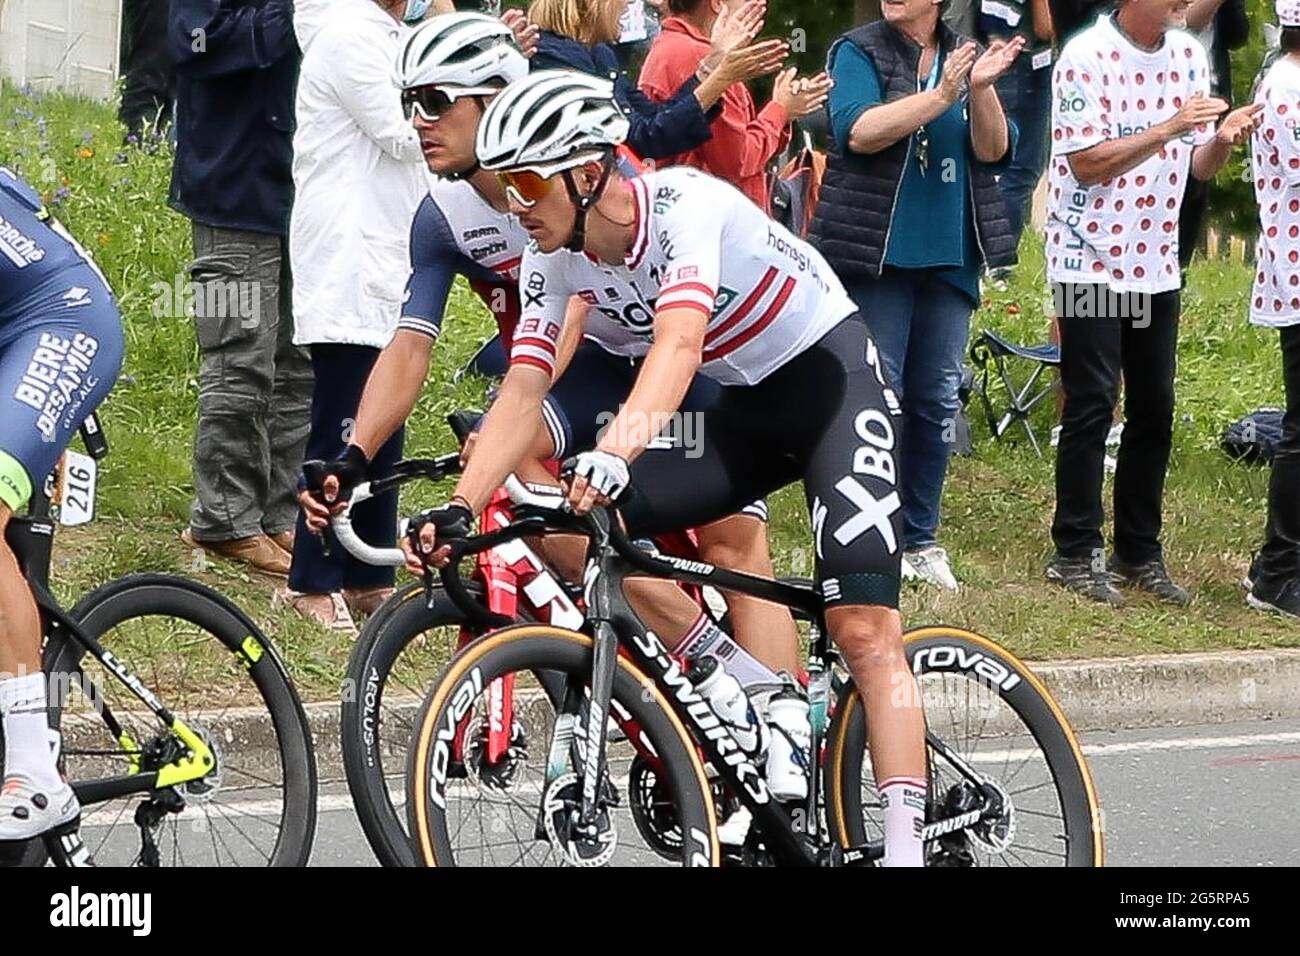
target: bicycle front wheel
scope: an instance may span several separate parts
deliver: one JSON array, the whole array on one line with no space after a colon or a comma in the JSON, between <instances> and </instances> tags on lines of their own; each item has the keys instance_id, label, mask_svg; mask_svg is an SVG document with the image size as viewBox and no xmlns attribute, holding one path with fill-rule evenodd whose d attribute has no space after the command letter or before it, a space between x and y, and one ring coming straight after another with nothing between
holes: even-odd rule
<instances>
[{"instance_id":1,"label":"bicycle front wheel","mask_svg":"<svg viewBox=\"0 0 1300 956\"><path fill-rule=\"evenodd\" d=\"M927 841L927 865L964 866L1100 866L1104 862L1099 803L1086 761L1068 721L1042 682L1012 653L974 632L945 626L919 628L904 635L905 648L920 690L927 722L930 806L926 821L949 820L980 806L988 810L980 821ZM851 681L841 690L827 740L825 774L827 813L831 835L843 848L861 846L883 839L882 815L867 747L866 708Z\"/></svg>"},{"instance_id":2,"label":"bicycle front wheel","mask_svg":"<svg viewBox=\"0 0 1300 956\"><path fill-rule=\"evenodd\" d=\"M434 587L432 607L427 604L422 584L411 584L389 599L362 629L349 663L341 713L341 747L347 781L361 827L378 861L384 866L411 867L419 865L406 830L404 771L414 720L425 692L457 651L464 615L441 587ZM479 586L470 581L467 586L475 595Z\"/></svg>"},{"instance_id":3,"label":"bicycle front wheel","mask_svg":"<svg viewBox=\"0 0 1300 956\"><path fill-rule=\"evenodd\" d=\"M577 819L584 781L586 694L592 670L593 642L589 636L544 625L523 624L485 635L459 652L429 692L417 718L407 769L408 817L411 837L423 865L552 866L577 865L719 865L715 813L709 784L693 741L661 690L622 655L618 657L610 708L627 738L606 741L606 778L595 785L596 818L585 825ZM514 680L510 759L489 764L480 753L494 713L492 688L511 675ZM556 700L536 679L537 672L555 678L563 687Z\"/></svg>"},{"instance_id":4,"label":"bicycle front wheel","mask_svg":"<svg viewBox=\"0 0 1300 956\"><path fill-rule=\"evenodd\" d=\"M51 680L53 720L62 737L62 756L68 778L83 795L82 840L97 865L239 866L301 866L307 864L315 832L317 787L315 760L305 714L288 673L273 647L252 621L225 597L193 581L164 575L136 575L113 581L91 592L69 614L112 657L115 667L125 666L141 686L211 749L215 763L202 777L123 796L109 796L107 784L171 765L187 753L173 726L166 726L115 673L66 633L54 632L46 649L46 670Z\"/></svg>"}]
</instances>

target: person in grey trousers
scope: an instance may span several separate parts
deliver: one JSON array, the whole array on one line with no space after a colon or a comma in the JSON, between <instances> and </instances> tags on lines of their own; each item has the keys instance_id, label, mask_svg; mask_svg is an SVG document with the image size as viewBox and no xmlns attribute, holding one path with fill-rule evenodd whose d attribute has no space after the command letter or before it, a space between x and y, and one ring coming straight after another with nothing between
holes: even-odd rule
<instances>
[{"instance_id":1,"label":"person in grey trousers","mask_svg":"<svg viewBox=\"0 0 1300 956\"><path fill-rule=\"evenodd\" d=\"M291 172L294 98L300 55L293 29L293 0L171 0L168 35L176 76L176 150L168 203L192 221L194 257L189 270L193 293L195 330L200 352L198 410L193 461L196 498L184 538L188 544L277 576L287 576L297 513L296 484L308 431L313 372L306 353L292 344L291 283L286 239L293 192Z\"/></svg>"}]
</instances>

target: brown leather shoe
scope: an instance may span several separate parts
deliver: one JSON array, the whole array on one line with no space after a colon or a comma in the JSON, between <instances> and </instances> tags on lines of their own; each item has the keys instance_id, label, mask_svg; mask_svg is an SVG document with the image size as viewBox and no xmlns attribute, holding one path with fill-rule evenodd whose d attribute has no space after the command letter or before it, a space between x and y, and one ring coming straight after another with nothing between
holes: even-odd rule
<instances>
[{"instance_id":1,"label":"brown leather shoe","mask_svg":"<svg viewBox=\"0 0 1300 956\"><path fill-rule=\"evenodd\" d=\"M341 594L337 592L326 594L306 594L286 589L278 589L272 596L272 609L277 610L283 608L290 608L301 616L329 630L347 634L355 638L358 633L357 627Z\"/></svg>"},{"instance_id":2,"label":"brown leather shoe","mask_svg":"<svg viewBox=\"0 0 1300 956\"><path fill-rule=\"evenodd\" d=\"M186 529L180 537L187 547L201 549L207 553L243 563L264 574L279 577L287 577L290 567L290 557L270 538L263 534L217 542L195 541L190 530Z\"/></svg>"},{"instance_id":3,"label":"brown leather shoe","mask_svg":"<svg viewBox=\"0 0 1300 956\"><path fill-rule=\"evenodd\" d=\"M295 533L293 529L267 535L277 545L288 554L292 556L294 547Z\"/></svg>"},{"instance_id":4,"label":"brown leather shoe","mask_svg":"<svg viewBox=\"0 0 1300 956\"><path fill-rule=\"evenodd\" d=\"M358 589L344 589L342 595L348 607L354 616L370 616L390 597L396 592L394 587L375 587Z\"/></svg>"}]
</instances>

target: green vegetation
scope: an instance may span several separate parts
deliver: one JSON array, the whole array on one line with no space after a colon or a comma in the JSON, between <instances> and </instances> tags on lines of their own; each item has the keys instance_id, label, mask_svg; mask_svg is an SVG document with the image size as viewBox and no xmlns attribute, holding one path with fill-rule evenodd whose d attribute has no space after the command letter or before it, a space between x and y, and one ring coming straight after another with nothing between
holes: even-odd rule
<instances>
[{"instance_id":1,"label":"green vegetation","mask_svg":"<svg viewBox=\"0 0 1300 956\"><path fill-rule=\"evenodd\" d=\"M1166 547L1171 569L1195 591L1195 605L1181 612L1136 600L1120 614L1092 606L1049 586L1043 579L1053 492L1051 459L1038 459L1024 441L992 442L980 415L974 414L976 456L954 461L941 534L967 587L956 596L911 589L905 599L906 621L916 624L941 620L982 630L1028 657L1043 658L1300 644L1297 628L1246 610L1237 584L1262 533L1268 472L1230 463L1216 447L1224 424L1254 407L1282 401L1276 334L1250 328L1244 319L1249 267L1204 261L1193 269L1185 301L1179 375L1179 414L1167 505ZM228 593L266 626L302 683L305 696L327 697L337 685L352 643L270 610L271 581L224 564L204 564L180 543L191 497L190 458L198 357L190 319L166 302L161 291L185 283L190 246L188 222L165 206L171 159L167 148L121 147L121 130L107 106L64 96L34 96L7 85L0 89L0 162L15 168L43 192L59 219L93 252L119 296L128 329L128 350L123 379L101 410L113 453L102 463L98 520L89 527L62 531L56 545L55 586L68 599L119 574L146 570L188 573ZM490 329L490 317L463 285L454 294L435 368L407 434L410 455L446 451L453 444L442 418L454 408L481 404L485 382L452 379ZM1025 341L1041 341L1047 329L1042 237L1029 235L1008 290L991 294L972 326L996 328ZM810 541L801 491L791 487L773 499L773 547L782 574L811 571ZM434 503L443 489L423 489L410 508ZM1037 426L1044 437L1051 424L1051 403L1044 403Z\"/></svg>"}]
</instances>

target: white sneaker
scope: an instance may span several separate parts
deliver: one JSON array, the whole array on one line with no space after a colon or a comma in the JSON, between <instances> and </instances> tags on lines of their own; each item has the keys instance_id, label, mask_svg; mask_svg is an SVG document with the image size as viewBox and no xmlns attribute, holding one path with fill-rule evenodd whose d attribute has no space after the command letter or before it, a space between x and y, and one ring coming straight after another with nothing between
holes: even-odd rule
<instances>
[{"instance_id":1,"label":"white sneaker","mask_svg":"<svg viewBox=\"0 0 1300 956\"><path fill-rule=\"evenodd\" d=\"M955 592L959 591L960 587L952 571L948 555L945 549L937 545L933 545L904 553L904 566L910 565L916 577L928 583L936 585Z\"/></svg>"},{"instance_id":2,"label":"white sneaker","mask_svg":"<svg viewBox=\"0 0 1300 956\"><path fill-rule=\"evenodd\" d=\"M743 846L752 823L752 816L749 810L742 805L717 827L717 833L719 842L724 845L738 847Z\"/></svg>"},{"instance_id":3,"label":"white sneaker","mask_svg":"<svg viewBox=\"0 0 1300 956\"><path fill-rule=\"evenodd\" d=\"M21 776L13 776L6 779L0 792L0 842L29 840L76 820L80 813L80 805L71 786L64 781L58 790L48 793Z\"/></svg>"}]
</instances>

